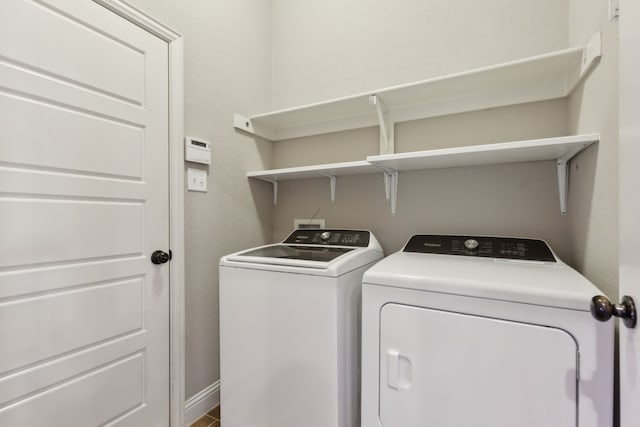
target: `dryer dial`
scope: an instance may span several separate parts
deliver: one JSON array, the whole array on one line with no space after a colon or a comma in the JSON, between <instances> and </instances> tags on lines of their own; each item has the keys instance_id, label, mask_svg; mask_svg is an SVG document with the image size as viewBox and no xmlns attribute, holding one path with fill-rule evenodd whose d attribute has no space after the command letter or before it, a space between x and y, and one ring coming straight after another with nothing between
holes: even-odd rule
<instances>
[{"instance_id":1,"label":"dryer dial","mask_svg":"<svg viewBox=\"0 0 640 427\"><path fill-rule=\"evenodd\" d=\"M477 240L473 239L467 239L464 243L465 250L466 249L470 251L474 251L478 249L479 243Z\"/></svg>"}]
</instances>

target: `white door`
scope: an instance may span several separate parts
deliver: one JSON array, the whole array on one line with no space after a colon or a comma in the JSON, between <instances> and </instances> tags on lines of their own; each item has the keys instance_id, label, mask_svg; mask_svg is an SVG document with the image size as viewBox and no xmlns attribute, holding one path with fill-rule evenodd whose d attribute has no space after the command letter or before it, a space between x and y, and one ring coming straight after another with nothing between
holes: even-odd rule
<instances>
[{"instance_id":1,"label":"white door","mask_svg":"<svg viewBox=\"0 0 640 427\"><path fill-rule=\"evenodd\" d=\"M575 426L577 418L576 374L577 346L572 336L561 329L424 308L390 303L383 306L380 312L380 333L379 416L383 427L421 427L426 426L451 427L473 426L510 427L534 427Z\"/></svg>"},{"instance_id":2,"label":"white door","mask_svg":"<svg viewBox=\"0 0 640 427\"><path fill-rule=\"evenodd\" d=\"M631 295L636 303L640 303L640 194L638 185L640 177L640 88L640 3L636 0L620 0L619 34L620 38L620 91L619 131L620 191L620 218L619 275L619 296ZM620 371L621 427L637 427L640 423L640 325L631 330L620 323Z\"/></svg>"},{"instance_id":3,"label":"white door","mask_svg":"<svg viewBox=\"0 0 640 427\"><path fill-rule=\"evenodd\" d=\"M168 44L89 0L1 0L0 5L0 425L8 427L37 426L165 426L169 424L168 264L151 264L150 255L156 248L168 252Z\"/></svg>"}]
</instances>

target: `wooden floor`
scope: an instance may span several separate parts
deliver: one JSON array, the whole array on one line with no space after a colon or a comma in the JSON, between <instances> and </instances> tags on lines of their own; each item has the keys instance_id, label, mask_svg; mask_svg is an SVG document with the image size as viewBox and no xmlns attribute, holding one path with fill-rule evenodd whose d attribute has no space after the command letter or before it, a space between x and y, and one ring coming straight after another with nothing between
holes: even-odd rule
<instances>
[{"instance_id":1,"label":"wooden floor","mask_svg":"<svg viewBox=\"0 0 640 427\"><path fill-rule=\"evenodd\" d=\"M221 427L220 414L220 406L217 406L211 410L194 422L188 427Z\"/></svg>"}]
</instances>

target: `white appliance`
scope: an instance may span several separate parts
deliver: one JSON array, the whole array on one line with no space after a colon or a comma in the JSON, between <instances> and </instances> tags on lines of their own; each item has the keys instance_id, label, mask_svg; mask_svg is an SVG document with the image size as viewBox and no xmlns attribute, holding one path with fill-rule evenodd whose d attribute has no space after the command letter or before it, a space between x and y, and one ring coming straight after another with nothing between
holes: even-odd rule
<instances>
[{"instance_id":1,"label":"white appliance","mask_svg":"<svg viewBox=\"0 0 640 427\"><path fill-rule=\"evenodd\" d=\"M224 256L220 262L220 337L221 359L221 422L226 427L359 427L359 325L362 278L363 272L384 256L379 244L370 231L301 229L295 231L280 244L268 245Z\"/></svg>"},{"instance_id":2,"label":"white appliance","mask_svg":"<svg viewBox=\"0 0 640 427\"><path fill-rule=\"evenodd\" d=\"M417 235L410 239L403 250L384 259L366 272L363 279L362 378L362 427L604 427L612 425L613 367L613 324L595 321L590 314L590 299L601 292L585 278L558 259L544 242L538 240L484 237Z\"/></svg>"}]
</instances>

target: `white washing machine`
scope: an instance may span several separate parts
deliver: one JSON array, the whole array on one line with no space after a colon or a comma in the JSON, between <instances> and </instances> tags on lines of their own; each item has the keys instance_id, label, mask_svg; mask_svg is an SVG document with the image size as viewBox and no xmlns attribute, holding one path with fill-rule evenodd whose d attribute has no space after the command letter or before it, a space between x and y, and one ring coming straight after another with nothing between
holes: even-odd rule
<instances>
[{"instance_id":1,"label":"white washing machine","mask_svg":"<svg viewBox=\"0 0 640 427\"><path fill-rule=\"evenodd\" d=\"M386 258L366 272L363 279L362 378L362 427L605 427L613 425L613 324L595 321L590 314L590 299L601 292L585 278L558 259L544 242L538 240L486 237L416 235L410 239L403 250Z\"/></svg>"},{"instance_id":2,"label":"white washing machine","mask_svg":"<svg viewBox=\"0 0 640 427\"><path fill-rule=\"evenodd\" d=\"M280 244L269 245L225 256L220 262L221 422L226 427L359 427L359 325L362 278L363 272L384 256L379 243L370 231L346 230L307 230L295 231Z\"/></svg>"}]
</instances>

